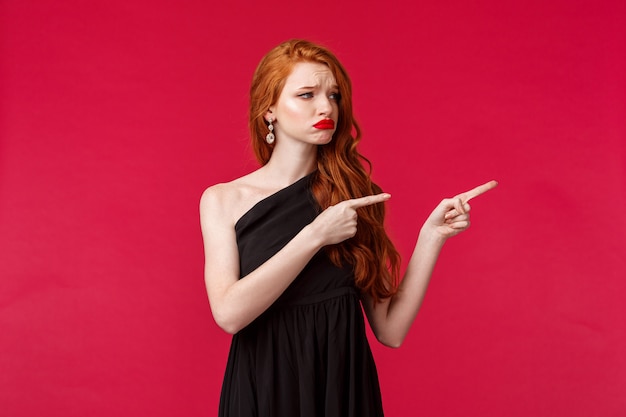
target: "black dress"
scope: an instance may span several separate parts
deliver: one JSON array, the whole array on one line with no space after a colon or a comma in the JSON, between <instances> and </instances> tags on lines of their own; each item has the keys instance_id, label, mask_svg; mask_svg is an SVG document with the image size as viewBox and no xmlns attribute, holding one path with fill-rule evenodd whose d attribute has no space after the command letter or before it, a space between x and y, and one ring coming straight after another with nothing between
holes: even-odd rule
<instances>
[{"instance_id":1,"label":"black dress","mask_svg":"<svg viewBox=\"0 0 626 417\"><path fill-rule=\"evenodd\" d=\"M322 249L312 259L289 287L270 308L249 325L233 336L220 400L219 417L358 417L383 416L377 372L366 336L362 311L351 267L338 268L331 263ZM314 220L320 210L310 190L311 174L259 202L238 220L235 226L240 260L240 276L244 277L271 257L285 245L305 226Z\"/></svg>"}]
</instances>

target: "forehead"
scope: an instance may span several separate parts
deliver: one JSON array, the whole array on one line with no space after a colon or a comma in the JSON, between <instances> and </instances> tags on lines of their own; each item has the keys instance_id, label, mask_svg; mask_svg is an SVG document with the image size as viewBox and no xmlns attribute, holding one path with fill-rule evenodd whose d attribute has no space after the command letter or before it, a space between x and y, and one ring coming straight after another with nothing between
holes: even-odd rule
<instances>
[{"instance_id":1,"label":"forehead","mask_svg":"<svg viewBox=\"0 0 626 417\"><path fill-rule=\"evenodd\" d=\"M285 83L285 87L290 88L294 88L320 86L334 86L336 82L335 78L328 66L320 63L302 62L295 64L293 70L287 78Z\"/></svg>"}]
</instances>

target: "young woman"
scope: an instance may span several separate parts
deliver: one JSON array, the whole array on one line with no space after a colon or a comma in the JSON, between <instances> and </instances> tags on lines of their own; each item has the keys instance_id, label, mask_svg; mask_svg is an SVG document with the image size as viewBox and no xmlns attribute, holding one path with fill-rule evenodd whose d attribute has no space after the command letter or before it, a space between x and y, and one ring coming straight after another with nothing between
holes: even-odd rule
<instances>
[{"instance_id":1,"label":"young woman","mask_svg":"<svg viewBox=\"0 0 626 417\"><path fill-rule=\"evenodd\" d=\"M387 346L400 347L418 311L436 261L445 240L469 228L469 200L497 185L493 181L466 193L442 201L424 223L403 280L398 279L400 257L383 228L384 202L391 197L372 182L356 147L361 135L352 113L351 84L348 75L336 57L327 49L306 41L292 40L277 46L262 59L254 75L251 88L249 121L253 146L261 168L231 182L212 186L201 196L200 211L205 251L205 281L212 313L218 325L233 336L221 397L219 415L226 417L276 416L281 417L366 417L383 415L377 372L366 337L361 305L378 340Z\"/></svg>"}]
</instances>

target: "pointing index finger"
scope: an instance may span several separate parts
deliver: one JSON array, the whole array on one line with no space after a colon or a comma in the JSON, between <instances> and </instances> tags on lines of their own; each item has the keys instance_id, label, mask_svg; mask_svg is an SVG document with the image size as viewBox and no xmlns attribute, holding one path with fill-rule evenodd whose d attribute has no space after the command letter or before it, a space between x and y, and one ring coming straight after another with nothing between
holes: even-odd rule
<instances>
[{"instance_id":1,"label":"pointing index finger","mask_svg":"<svg viewBox=\"0 0 626 417\"><path fill-rule=\"evenodd\" d=\"M498 181L492 180L460 195L461 200L465 203L474 198L494 188L498 185Z\"/></svg>"},{"instance_id":2,"label":"pointing index finger","mask_svg":"<svg viewBox=\"0 0 626 417\"><path fill-rule=\"evenodd\" d=\"M391 195L387 193L380 193L382 194L373 195L347 200L350 207L354 208L354 209L383 202L389 199Z\"/></svg>"}]
</instances>

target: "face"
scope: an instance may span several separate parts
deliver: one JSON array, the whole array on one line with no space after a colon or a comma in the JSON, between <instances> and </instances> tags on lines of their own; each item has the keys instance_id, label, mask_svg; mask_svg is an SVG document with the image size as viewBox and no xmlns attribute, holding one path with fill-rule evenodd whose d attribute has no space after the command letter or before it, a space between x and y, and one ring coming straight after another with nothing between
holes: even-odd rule
<instances>
[{"instance_id":1,"label":"face","mask_svg":"<svg viewBox=\"0 0 626 417\"><path fill-rule=\"evenodd\" d=\"M283 89L275 105L271 106L266 116L267 121L271 116L274 125L277 144L281 142L298 142L318 145L322 145L330 142L338 121L338 109L339 93L335 78L327 66L319 63L302 62L295 65L292 72L287 78Z\"/></svg>"}]
</instances>

